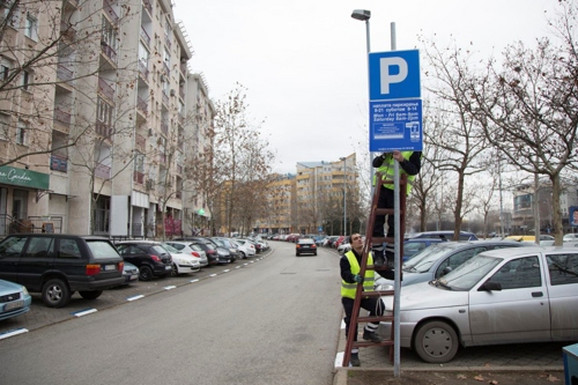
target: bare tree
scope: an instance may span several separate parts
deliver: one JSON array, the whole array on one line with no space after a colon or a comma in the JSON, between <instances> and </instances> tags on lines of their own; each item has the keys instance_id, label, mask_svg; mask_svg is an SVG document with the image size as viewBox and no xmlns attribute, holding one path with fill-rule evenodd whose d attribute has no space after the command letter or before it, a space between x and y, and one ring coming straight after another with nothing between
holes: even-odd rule
<instances>
[{"instance_id":1,"label":"bare tree","mask_svg":"<svg viewBox=\"0 0 578 385\"><path fill-rule=\"evenodd\" d=\"M499 65L492 61L488 64L488 73L472 80L468 100L474 104L471 110L478 121L482 124L486 138L508 158L518 169L534 175L546 176L552 184L553 225L557 245L562 244L563 230L560 203L562 188L560 181L562 173L570 167L575 167L577 156L578 102L578 55L575 38L576 18L578 6L571 2L560 2L563 12L558 20L552 24L560 39L559 45L546 38L540 39L534 49L526 48L521 42L509 46L504 52L503 64ZM535 231L539 236L539 227Z\"/></svg>"},{"instance_id":2,"label":"bare tree","mask_svg":"<svg viewBox=\"0 0 578 385\"><path fill-rule=\"evenodd\" d=\"M435 167L441 171L450 171L455 173L457 178L456 194L453 207L454 217L454 240L458 239L464 216L469 209L465 204L465 198L466 178L481 172L486 168L479 161L480 155L486 150L487 141L477 121L473 119L469 113L470 109L469 102L466 96L470 82L469 53L457 48L441 50L435 43L431 43L430 47L424 51L432 71L426 74L432 78L427 88L437 100L430 104L430 109L433 113L427 129L424 133L424 146L437 147L443 151L444 157L436 159Z\"/></svg>"}]
</instances>

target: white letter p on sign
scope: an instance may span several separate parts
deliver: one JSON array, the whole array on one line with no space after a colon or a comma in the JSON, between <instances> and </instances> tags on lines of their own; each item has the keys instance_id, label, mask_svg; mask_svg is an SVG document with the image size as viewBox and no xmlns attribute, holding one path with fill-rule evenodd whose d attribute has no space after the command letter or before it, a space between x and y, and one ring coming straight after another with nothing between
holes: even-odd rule
<instances>
[{"instance_id":1,"label":"white letter p on sign","mask_svg":"<svg viewBox=\"0 0 578 385\"><path fill-rule=\"evenodd\" d=\"M399 83L406 79L408 72L408 67L407 63L403 58L399 57L386 57L380 59L380 66L381 94L390 94L390 84ZM398 69L397 74L390 75L390 67L397 67Z\"/></svg>"}]
</instances>

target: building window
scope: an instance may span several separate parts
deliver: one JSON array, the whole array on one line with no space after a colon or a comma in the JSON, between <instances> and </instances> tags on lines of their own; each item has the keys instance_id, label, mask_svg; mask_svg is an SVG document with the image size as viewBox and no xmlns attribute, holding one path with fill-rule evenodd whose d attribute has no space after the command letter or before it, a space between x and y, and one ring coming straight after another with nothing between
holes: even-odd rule
<instances>
[{"instance_id":1,"label":"building window","mask_svg":"<svg viewBox=\"0 0 578 385\"><path fill-rule=\"evenodd\" d=\"M0 140L6 140L6 142L9 138L10 118L10 116L6 114L0 114Z\"/></svg>"},{"instance_id":2,"label":"building window","mask_svg":"<svg viewBox=\"0 0 578 385\"><path fill-rule=\"evenodd\" d=\"M38 41L38 22L37 18L29 14L27 14L25 25L25 31L24 29L25 36L26 36L34 41Z\"/></svg>"},{"instance_id":3,"label":"building window","mask_svg":"<svg viewBox=\"0 0 578 385\"><path fill-rule=\"evenodd\" d=\"M30 83L31 77L30 72L25 70L23 71L22 72L22 89L28 92Z\"/></svg>"},{"instance_id":4,"label":"building window","mask_svg":"<svg viewBox=\"0 0 578 385\"><path fill-rule=\"evenodd\" d=\"M25 123L21 121L18 124L16 132L16 137L15 139L17 144L25 146L27 143L27 128Z\"/></svg>"}]
</instances>

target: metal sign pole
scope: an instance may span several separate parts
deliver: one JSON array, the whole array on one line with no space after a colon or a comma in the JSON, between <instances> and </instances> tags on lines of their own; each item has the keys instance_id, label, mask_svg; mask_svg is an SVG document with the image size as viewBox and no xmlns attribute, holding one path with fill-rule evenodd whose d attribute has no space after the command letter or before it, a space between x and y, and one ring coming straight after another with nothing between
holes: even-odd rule
<instances>
[{"instance_id":1,"label":"metal sign pole","mask_svg":"<svg viewBox=\"0 0 578 385\"><path fill-rule=\"evenodd\" d=\"M394 249L395 256L394 259L394 306L393 304L394 313L394 377L400 377L400 306L401 272L401 263L400 242L401 238L400 211L400 169L399 162L395 160L394 165Z\"/></svg>"}]
</instances>

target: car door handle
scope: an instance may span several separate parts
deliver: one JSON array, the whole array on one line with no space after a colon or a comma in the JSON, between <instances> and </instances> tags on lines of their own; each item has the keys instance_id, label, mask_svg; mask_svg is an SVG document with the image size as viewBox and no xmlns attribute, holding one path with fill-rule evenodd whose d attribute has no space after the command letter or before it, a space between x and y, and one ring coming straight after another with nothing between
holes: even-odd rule
<instances>
[{"instance_id":1,"label":"car door handle","mask_svg":"<svg viewBox=\"0 0 578 385\"><path fill-rule=\"evenodd\" d=\"M536 298L537 297L543 297L543 292L532 292L532 297Z\"/></svg>"}]
</instances>

